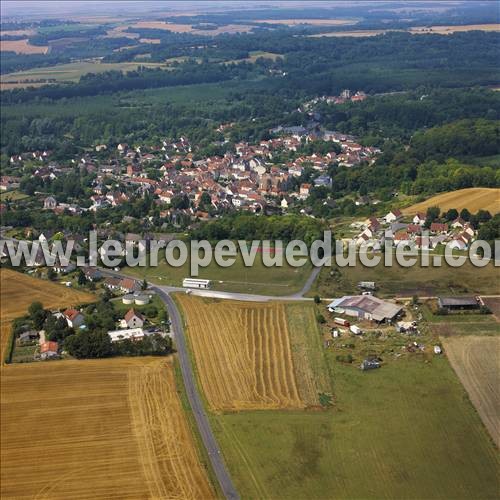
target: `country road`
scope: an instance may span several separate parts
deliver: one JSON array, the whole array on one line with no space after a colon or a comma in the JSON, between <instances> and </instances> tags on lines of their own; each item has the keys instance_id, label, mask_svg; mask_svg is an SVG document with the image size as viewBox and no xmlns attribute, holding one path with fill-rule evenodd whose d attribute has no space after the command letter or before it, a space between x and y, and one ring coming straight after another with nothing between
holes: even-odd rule
<instances>
[{"instance_id":1,"label":"country road","mask_svg":"<svg viewBox=\"0 0 500 500\"><path fill-rule=\"evenodd\" d=\"M207 452L214 472L217 478L224 496L228 499L239 499L239 496L233 484L225 464L218 444L212 432L208 418L204 409L202 401L197 388L187 348L182 318L174 301L169 294L160 288L161 287L151 287L166 304L170 317L175 336L176 345L178 352L182 375L184 384L190 405L196 421L198 429Z\"/></svg>"}]
</instances>

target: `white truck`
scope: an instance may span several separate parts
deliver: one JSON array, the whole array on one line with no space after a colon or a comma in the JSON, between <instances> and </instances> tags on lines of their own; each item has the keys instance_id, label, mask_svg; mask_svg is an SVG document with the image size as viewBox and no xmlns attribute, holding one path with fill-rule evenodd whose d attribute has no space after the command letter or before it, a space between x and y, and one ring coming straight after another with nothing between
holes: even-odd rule
<instances>
[{"instance_id":1,"label":"white truck","mask_svg":"<svg viewBox=\"0 0 500 500\"><path fill-rule=\"evenodd\" d=\"M361 329L357 326L355 325L351 325L350 327L350 331L355 335L359 335L363 333Z\"/></svg>"}]
</instances>

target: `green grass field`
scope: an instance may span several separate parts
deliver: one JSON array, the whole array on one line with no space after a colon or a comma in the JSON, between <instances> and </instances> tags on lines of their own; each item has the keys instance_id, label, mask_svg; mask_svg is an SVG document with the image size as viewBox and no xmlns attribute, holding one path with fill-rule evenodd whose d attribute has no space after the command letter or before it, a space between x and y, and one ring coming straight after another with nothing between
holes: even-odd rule
<instances>
[{"instance_id":1,"label":"green grass field","mask_svg":"<svg viewBox=\"0 0 500 500\"><path fill-rule=\"evenodd\" d=\"M72 82L78 82L81 76L88 73L101 73L112 70L125 72L136 70L139 66L143 66L151 68L161 67L168 68L168 65L160 63L136 62L106 63L86 61L77 62L46 67L6 74L2 76L1 83L22 82L26 82L27 87L30 81L38 81L59 83Z\"/></svg>"},{"instance_id":2,"label":"green grass field","mask_svg":"<svg viewBox=\"0 0 500 500\"><path fill-rule=\"evenodd\" d=\"M384 267L383 262L376 267L370 268L362 266L359 262L353 267L335 268L322 270L311 291L311 295L317 293L324 297L336 297L340 295L360 293L356 286L359 281L375 281L377 286L377 296L385 297L402 296L410 297L416 294L422 296L435 296L441 294L451 295L462 294L500 294L500 269L492 264L482 268L473 266L469 261L459 268L453 268L444 264L440 267L424 267L417 265L407 268L401 266L394 260L394 265L390 267ZM330 275L331 270L334 274Z\"/></svg>"},{"instance_id":3,"label":"green grass field","mask_svg":"<svg viewBox=\"0 0 500 500\"><path fill-rule=\"evenodd\" d=\"M5 191L0 193L0 201L4 202L7 200L16 201L28 198L30 196L17 190L13 190L11 191Z\"/></svg>"},{"instance_id":4,"label":"green grass field","mask_svg":"<svg viewBox=\"0 0 500 500\"><path fill-rule=\"evenodd\" d=\"M450 366L445 358L436 358L429 364L417 359L403 359L368 373L362 372L355 367L332 362L335 393L335 408L328 411L248 412L210 416L237 489L244 498L399 498L428 499L495 498L498 492L499 464L495 448Z\"/></svg>"},{"instance_id":5,"label":"green grass field","mask_svg":"<svg viewBox=\"0 0 500 500\"><path fill-rule=\"evenodd\" d=\"M123 315L132 308L137 311L145 315L152 323L156 324L160 323L159 322L158 316L154 317L150 317L145 313L152 308L150 307L155 307L159 314L161 310L165 310L165 306L163 302L157 295L153 295L150 300L149 304L145 305L127 304L123 304L122 297L118 297L112 300L114 307L116 311Z\"/></svg>"},{"instance_id":6,"label":"green grass field","mask_svg":"<svg viewBox=\"0 0 500 500\"><path fill-rule=\"evenodd\" d=\"M199 278L214 280L213 289L234 292L277 295L282 296L289 295L300 291L311 270L309 265L297 269L287 265L280 268L274 267L269 268L264 266L258 254L255 260L254 266L248 268L244 266L242 258L239 253L234 265L226 268L219 267L214 260L207 268L200 268ZM168 266L163 258L157 267L135 267L126 269L127 274L157 284L181 286L183 278L190 277L189 260L183 266L176 268Z\"/></svg>"},{"instance_id":7,"label":"green grass field","mask_svg":"<svg viewBox=\"0 0 500 500\"><path fill-rule=\"evenodd\" d=\"M325 378L329 387L333 387L333 407L325 410L255 411L208 414L231 475L242 498L380 499L385 498L430 499L496 499L499 485L500 464L496 449L445 356L434 356L430 348L423 352L397 354L397 350L409 340L401 335L390 335L386 340L376 337L337 339L334 348L325 349L322 345L323 333L316 323L308 323L305 308L315 308L320 306L299 303L286 305L295 367L306 356L315 376ZM384 358L382 369L365 372L358 370L359 361L370 347ZM354 342L355 364L338 363L336 356L346 350L340 346L346 342ZM423 337L419 340L428 346L437 341L433 331L423 326Z\"/></svg>"}]
</instances>

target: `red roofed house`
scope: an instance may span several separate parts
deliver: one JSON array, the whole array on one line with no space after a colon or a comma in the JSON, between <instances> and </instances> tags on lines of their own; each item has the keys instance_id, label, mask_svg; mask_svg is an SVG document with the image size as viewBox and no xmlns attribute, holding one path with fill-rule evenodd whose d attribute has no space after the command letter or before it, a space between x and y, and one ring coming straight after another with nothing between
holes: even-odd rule
<instances>
[{"instance_id":1,"label":"red roofed house","mask_svg":"<svg viewBox=\"0 0 500 500\"><path fill-rule=\"evenodd\" d=\"M143 316L138 312L137 312L132 308L125 314L124 318L124 322L128 328L142 328L143 325L145 320Z\"/></svg>"},{"instance_id":2,"label":"red roofed house","mask_svg":"<svg viewBox=\"0 0 500 500\"><path fill-rule=\"evenodd\" d=\"M304 183L300 185L300 190L299 192L300 196L305 198L305 197L309 196L311 187L311 185L312 184Z\"/></svg>"},{"instance_id":3,"label":"red roofed house","mask_svg":"<svg viewBox=\"0 0 500 500\"><path fill-rule=\"evenodd\" d=\"M48 359L53 358L58 356L58 342L48 341L47 342L43 342L40 346L40 355L41 359Z\"/></svg>"},{"instance_id":4,"label":"red roofed house","mask_svg":"<svg viewBox=\"0 0 500 500\"><path fill-rule=\"evenodd\" d=\"M78 310L72 309L68 309L63 312L64 317L66 320L69 327L73 328L77 328L81 326L84 322L84 317Z\"/></svg>"},{"instance_id":5,"label":"red roofed house","mask_svg":"<svg viewBox=\"0 0 500 500\"><path fill-rule=\"evenodd\" d=\"M420 234L422 230L421 226L418 224L409 224L406 229L409 234Z\"/></svg>"},{"instance_id":6,"label":"red roofed house","mask_svg":"<svg viewBox=\"0 0 500 500\"><path fill-rule=\"evenodd\" d=\"M430 231L434 233L447 233L448 231L448 225L445 223L443 223L433 222L430 227Z\"/></svg>"},{"instance_id":7,"label":"red roofed house","mask_svg":"<svg viewBox=\"0 0 500 500\"><path fill-rule=\"evenodd\" d=\"M370 217L368 226L372 231L376 231L380 228L380 224L377 218L375 217Z\"/></svg>"},{"instance_id":8,"label":"red roofed house","mask_svg":"<svg viewBox=\"0 0 500 500\"><path fill-rule=\"evenodd\" d=\"M120 282L119 286L122 292L127 293L132 293L140 290L140 286L138 282L130 278L123 278Z\"/></svg>"},{"instance_id":9,"label":"red roofed house","mask_svg":"<svg viewBox=\"0 0 500 500\"><path fill-rule=\"evenodd\" d=\"M451 223L451 227L454 229L460 228L458 229L464 228L464 227L466 223L460 216Z\"/></svg>"},{"instance_id":10,"label":"red roofed house","mask_svg":"<svg viewBox=\"0 0 500 500\"><path fill-rule=\"evenodd\" d=\"M405 231L400 231L395 233L393 240L395 245L401 244L401 245L410 243L410 238L407 232Z\"/></svg>"}]
</instances>

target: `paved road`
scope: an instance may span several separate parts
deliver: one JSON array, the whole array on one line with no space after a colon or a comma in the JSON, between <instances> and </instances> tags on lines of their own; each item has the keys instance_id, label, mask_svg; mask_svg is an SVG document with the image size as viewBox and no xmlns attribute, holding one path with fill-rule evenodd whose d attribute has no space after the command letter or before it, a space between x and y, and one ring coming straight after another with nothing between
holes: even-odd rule
<instances>
[{"instance_id":1,"label":"paved road","mask_svg":"<svg viewBox=\"0 0 500 500\"><path fill-rule=\"evenodd\" d=\"M175 336L179 357L182 375L189 402L196 420L197 426L208 454L213 469L218 480L223 493L226 498L237 500L239 496L233 484L226 467L219 447L213 434L199 394L197 388L194 377L185 338L182 319L175 303L168 293L159 287L152 287L167 306Z\"/></svg>"},{"instance_id":2,"label":"paved road","mask_svg":"<svg viewBox=\"0 0 500 500\"><path fill-rule=\"evenodd\" d=\"M211 289L189 289L182 287L178 287L166 285L152 285L152 288L161 290L166 293L171 293L180 292L184 293L189 290L190 294L210 298L218 298L222 299L255 302L284 301L301 301L314 300L311 298L305 298L302 296L309 291L322 268L313 268L311 274L308 278L301 291L294 294L282 296L252 294L232 292L219 291ZM129 277L122 271L118 272L110 269L99 268L104 276L118 277L120 278Z\"/></svg>"}]
</instances>

